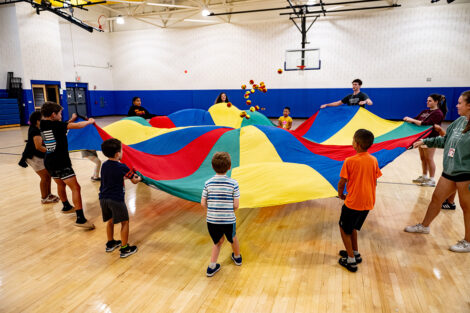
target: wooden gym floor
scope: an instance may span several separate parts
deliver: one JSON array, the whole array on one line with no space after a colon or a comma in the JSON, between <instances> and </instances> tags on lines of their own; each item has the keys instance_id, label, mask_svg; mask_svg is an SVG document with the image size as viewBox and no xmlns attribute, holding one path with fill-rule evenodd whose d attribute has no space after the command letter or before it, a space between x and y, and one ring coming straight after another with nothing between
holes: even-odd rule
<instances>
[{"instance_id":1,"label":"wooden gym floor","mask_svg":"<svg viewBox=\"0 0 470 313\"><path fill-rule=\"evenodd\" d=\"M420 166L417 150L408 151L384 169L377 188L377 202L359 235L359 247L364 260L357 273L350 273L338 265L338 250L343 249L337 224L342 202L336 198L313 200L301 203L256 209L242 209L237 212L237 229L243 257L243 266L235 266L230 259L230 246L225 244L220 255L221 271L211 278L205 276L212 244L206 228L205 213L199 204L182 200L141 184L136 186L126 182L126 197L131 219L130 242L138 246L140 251L126 259L120 259L118 251L105 253L105 225L102 221L97 197L99 184L90 180L93 164L76 153L71 154L73 165L80 183L87 217L95 223L96 230L84 231L73 226L74 215L61 215L61 204L40 205L39 178L31 168L23 169L17 165L28 127L0 129L0 171L3 177L0 187L0 236L2 245L0 255L0 312L349 312L470 312L470 254L451 253L447 248L464 237L462 209L441 213L433 223L429 236L403 233L404 226L421 221L434 188L418 187L409 182L419 174ZM437 151L435 159L440 173L442 169L442 151ZM97 119L101 127L119 118Z\"/></svg>"}]
</instances>

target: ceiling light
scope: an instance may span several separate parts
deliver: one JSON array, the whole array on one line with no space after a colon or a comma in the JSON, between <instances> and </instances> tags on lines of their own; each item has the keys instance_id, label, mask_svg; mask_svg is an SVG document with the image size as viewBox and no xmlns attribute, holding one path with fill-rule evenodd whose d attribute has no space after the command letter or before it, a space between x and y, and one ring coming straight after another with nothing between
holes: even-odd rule
<instances>
[{"instance_id":1,"label":"ceiling light","mask_svg":"<svg viewBox=\"0 0 470 313\"><path fill-rule=\"evenodd\" d=\"M204 16L208 16L212 13L206 8L204 8L201 13L203 17Z\"/></svg>"},{"instance_id":2,"label":"ceiling light","mask_svg":"<svg viewBox=\"0 0 470 313\"><path fill-rule=\"evenodd\" d=\"M125 23L125 21L123 17L122 16L118 16L116 19L116 23L118 24L122 24L121 25Z\"/></svg>"}]
</instances>

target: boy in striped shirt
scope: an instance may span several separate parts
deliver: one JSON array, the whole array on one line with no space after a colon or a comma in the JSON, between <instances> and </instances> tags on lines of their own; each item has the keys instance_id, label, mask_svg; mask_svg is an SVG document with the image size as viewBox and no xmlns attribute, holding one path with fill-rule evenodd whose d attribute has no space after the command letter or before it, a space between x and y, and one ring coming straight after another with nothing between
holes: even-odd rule
<instances>
[{"instance_id":1,"label":"boy in striped shirt","mask_svg":"<svg viewBox=\"0 0 470 313\"><path fill-rule=\"evenodd\" d=\"M214 244L211 255L211 260L206 273L209 278L220 270L220 266L217 262L221 247L224 241L224 235L232 245L233 252L231 257L235 264L240 266L242 263L242 259L238 240L236 236L236 222L235 211L239 206L239 198L240 196L238 182L226 176L226 174L231 167L231 162L230 155L226 152L216 152L212 159L212 166L216 173L216 175L206 181L203 191L201 201L201 205L207 209L207 222L208 230Z\"/></svg>"}]
</instances>

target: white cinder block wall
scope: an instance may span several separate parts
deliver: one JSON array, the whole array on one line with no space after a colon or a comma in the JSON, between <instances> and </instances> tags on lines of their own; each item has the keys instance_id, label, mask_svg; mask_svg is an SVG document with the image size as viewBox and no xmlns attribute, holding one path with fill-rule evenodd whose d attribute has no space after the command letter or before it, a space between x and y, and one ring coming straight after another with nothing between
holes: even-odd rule
<instances>
[{"instance_id":1,"label":"white cinder block wall","mask_svg":"<svg viewBox=\"0 0 470 313\"><path fill-rule=\"evenodd\" d=\"M363 13L342 18L321 19L313 26L308 35L309 47L321 48L322 70L305 72L302 76L294 72L278 75L276 69L283 66L285 49L300 48L301 34L290 21L241 25L225 24L188 29L152 29L111 33L113 81L116 90L199 89L221 89L239 88L240 84L252 78L258 81L264 80L270 88L312 88L349 87L352 78L361 77L367 87L453 87L470 85L470 4L456 4L455 5L427 6Z\"/></svg>"},{"instance_id":2,"label":"white cinder block wall","mask_svg":"<svg viewBox=\"0 0 470 313\"><path fill-rule=\"evenodd\" d=\"M109 33L89 33L46 12L38 16L29 4L19 3L14 6L4 6L0 8L0 34L3 40L0 49L0 88L4 88L7 71L12 70L21 75L27 89L31 79L46 80L74 81L77 75L93 89L95 85L100 90L233 89L250 79L264 80L270 88L318 88L349 87L352 79L358 77L363 79L366 87L453 87L470 86L470 7L468 3L445 5L426 5L415 7L405 7L383 11L370 11L341 18L320 18L308 34L309 47L321 48L322 69L318 71L308 71L301 75L295 72L278 75L276 70L283 66L285 50L300 47L301 35L295 26L289 21L242 24L220 24L195 28L150 29Z\"/></svg>"},{"instance_id":3,"label":"white cinder block wall","mask_svg":"<svg viewBox=\"0 0 470 313\"><path fill-rule=\"evenodd\" d=\"M63 82L63 71L61 43L57 16L47 12L42 12L41 15L37 15L30 5L25 3L16 3L16 9L17 21L19 28L19 40L21 48L21 58L23 66L23 89L31 89L30 80L50 80Z\"/></svg>"},{"instance_id":4,"label":"white cinder block wall","mask_svg":"<svg viewBox=\"0 0 470 313\"><path fill-rule=\"evenodd\" d=\"M0 89L5 89L7 82L7 72L14 72L15 77L23 77L23 70L19 37L18 26L16 16L16 10L15 5L4 5L0 10L0 84Z\"/></svg>"},{"instance_id":5,"label":"white cinder block wall","mask_svg":"<svg viewBox=\"0 0 470 313\"><path fill-rule=\"evenodd\" d=\"M66 21L60 21L60 33L62 48L64 75L63 79L67 82L75 82L76 76L80 77L81 81L89 83L89 89L104 90L113 90L112 69L110 57L112 48L110 44L110 38L109 34L96 32L90 33ZM90 13L87 17L93 20L97 20L97 14Z\"/></svg>"}]
</instances>

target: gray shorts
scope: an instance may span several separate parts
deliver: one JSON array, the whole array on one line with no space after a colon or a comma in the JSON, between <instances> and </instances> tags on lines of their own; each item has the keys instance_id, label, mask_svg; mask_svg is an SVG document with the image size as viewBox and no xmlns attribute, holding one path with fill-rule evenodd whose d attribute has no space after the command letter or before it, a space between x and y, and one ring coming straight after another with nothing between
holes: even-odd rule
<instances>
[{"instance_id":1,"label":"gray shorts","mask_svg":"<svg viewBox=\"0 0 470 313\"><path fill-rule=\"evenodd\" d=\"M117 224L124 221L128 221L129 219L128 211L125 202L121 202L110 199L100 199L100 204L102 212L103 221L106 222L111 219L113 220L113 224Z\"/></svg>"},{"instance_id":2,"label":"gray shorts","mask_svg":"<svg viewBox=\"0 0 470 313\"><path fill-rule=\"evenodd\" d=\"M81 154L82 158L83 158L92 157L90 156L98 157L96 150L81 150Z\"/></svg>"},{"instance_id":3,"label":"gray shorts","mask_svg":"<svg viewBox=\"0 0 470 313\"><path fill-rule=\"evenodd\" d=\"M43 158L40 158L36 156L34 156L30 159L27 159L25 160L27 164L33 168L33 170L37 172L42 170L45 169L44 160Z\"/></svg>"}]
</instances>

